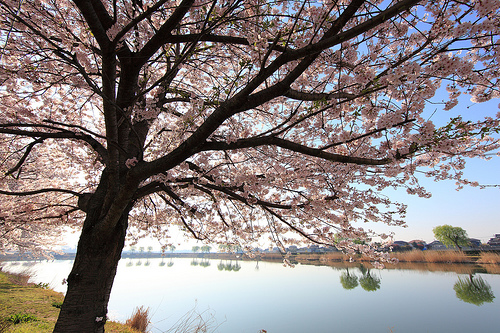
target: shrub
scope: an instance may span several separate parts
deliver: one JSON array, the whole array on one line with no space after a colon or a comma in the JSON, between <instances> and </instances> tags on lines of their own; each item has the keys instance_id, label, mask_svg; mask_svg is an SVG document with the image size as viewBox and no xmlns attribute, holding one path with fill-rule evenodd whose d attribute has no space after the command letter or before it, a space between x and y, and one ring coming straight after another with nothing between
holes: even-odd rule
<instances>
[{"instance_id":1,"label":"shrub","mask_svg":"<svg viewBox=\"0 0 500 333\"><path fill-rule=\"evenodd\" d=\"M35 316L30 314L22 313L17 313L10 316L6 319L14 324L17 324L31 322L36 321L39 319Z\"/></svg>"},{"instance_id":2,"label":"shrub","mask_svg":"<svg viewBox=\"0 0 500 333\"><path fill-rule=\"evenodd\" d=\"M145 309L141 306L141 307L135 309L135 311L129 319L127 319L126 324L127 325L141 332L146 332L148 326L150 322L149 317L149 308Z\"/></svg>"},{"instance_id":3,"label":"shrub","mask_svg":"<svg viewBox=\"0 0 500 333\"><path fill-rule=\"evenodd\" d=\"M62 306L63 302L61 301L53 301L51 305L56 308L59 308L59 310Z\"/></svg>"},{"instance_id":4,"label":"shrub","mask_svg":"<svg viewBox=\"0 0 500 333\"><path fill-rule=\"evenodd\" d=\"M38 288L45 289L49 289L49 283L40 283L42 282L35 284L34 286Z\"/></svg>"},{"instance_id":5,"label":"shrub","mask_svg":"<svg viewBox=\"0 0 500 333\"><path fill-rule=\"evenodd\" d=\"M10 282L21 286L26 286L30 285L29 281L32 277L33 273L28 269L23 270L23 271L15 273L10 272L6 273Z\"/></svg>"},{"instance_id":6,"label":"shrub","mask_svg":"<svg viewBox=\"0 0 500 333\"><path fill-rule=\"evenodd\" d=\"M174 326L164 333L212 333L217 331L218 327L215 319L212 313L208 311L209 310L199 313L195 307L181 318L177 322Z\"/></svg>"}]
</instances>

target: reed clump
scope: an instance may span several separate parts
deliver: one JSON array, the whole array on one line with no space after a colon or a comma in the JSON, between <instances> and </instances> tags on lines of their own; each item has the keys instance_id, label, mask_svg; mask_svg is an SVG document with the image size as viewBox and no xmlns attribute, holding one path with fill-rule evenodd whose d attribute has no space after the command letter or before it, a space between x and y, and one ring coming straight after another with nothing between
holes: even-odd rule
<instances>
[{"instance_id":1,"label":"reed clump","mask_svg":"<svg viewBox=\"0 0 500 333\"><path fill-rule=\"evenodd\" d=\"M400 252L392 253L393 256L402 262L416 262L439 263L470 263L471 259L464 252L458 251L426 251L415 250L407 252Z\"/></svg>"},{"instance_id":2,"label":"reed clump","mask_svg":"<svg viewBox=\"0 0 500 333\"><path fill-rule=\"evenodd\" d=\"M7 275L10 282L17 285L26 287L27 286L31 286L34 284L29 282L33 275L32 271L28 269L26 269L20 272L9 272Z\"/></svg>"},{"instance_id":3,"label":"reed clump","mask_svg":"<svg viewBox=\"0 0 500 333\"><path fill-rule=\"evenodd\" d=\"M427 262L436 263L467 263L472 261L464 252L460 251L424 251L424 255Z\"/></svg>"},{"instance_id":4,"label":"reed clump","mask_svg":"<svg viewBox=\"0 0 500 333\"><path fill-rule=\"evenodd\" d=\"M391 253L391 257L392 256L396 258L401 262L426 262L425 256L423 251L417 250L412 250L414 251L402 252L397 252Z\"/></svg>"},{"instance_id":5,"label":"reed clump","mask_svg":"<svg viewBox=\"0 0 500 333\"><path fill-rule=\"evenodd\" d=\"M126 325L138 331L143 333L147 332L147 328L149 325L150 321L149 308L145 309L143 306L136 308L134 312L130 318L126 320Z\"/></svg>"},{"instance_id":6,"label":"reed clump","mask_svg":"<svg viewBox=\"0 0 500 333\"><path fill-rule=\"evenodd\" d=\"M196 310L196 305L192 310L187 313L181 318L180 318L174 326L164 333L212 333L216 332L219 326L220 326L215 319L214 315L208 310L204 311L200 313Z\"/></svg>"},{"instance_id":7,"label":"reed clump","mask_svg":"<svg viewBox=\"0 0 500 333\"><path fill-rule=\"evenodd\" d=\"M480 256L477 262L479 263L490 264L500 264L500 254L491 252L482 252L481 251Z\"/></svg>"}]
</instances>

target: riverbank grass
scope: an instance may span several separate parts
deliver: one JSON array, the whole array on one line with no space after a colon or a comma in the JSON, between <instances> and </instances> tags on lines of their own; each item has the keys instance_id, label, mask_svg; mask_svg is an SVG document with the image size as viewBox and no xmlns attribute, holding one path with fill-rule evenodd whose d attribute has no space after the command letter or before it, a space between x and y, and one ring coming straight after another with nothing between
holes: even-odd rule
<instances>
[{"instance_id":1,"label":"riverbank grass","mask_svg":"<svg viewBox=\"0 0 500 333\"><path fill-rule=\"evenodd\" d=\"M464 252L460 251L424 251L415 250L407 252L397 252L392 254L400 261L403 262L416 262L439 263L469 263L472 261L471 257L467 256Z\"/></svg>"},{"instance_id":2,"label":"riverbank grass","mask_svg":"<svg viewBox=\"0 0 500 333\"><path fill-rule=\"evenodd\" d=\"M0 271L0 333L50 333L52 332L60 310L58 307L62 302L64 298L63 294L54 291L48 288L46 284L38 284L29 283L30 276L28 271L17 274L11 274ZM124 324L112 322L106 322L106 332L115 333L137 333L139 332Z\"/></svg>"},{"instance_id":3,"label":"riverbank grass","mask_svg":"<svg viewBox=\"0 0 500 333\"><path fill-rule=\"evenodd\" d=\"M500 264L500 255L499 253L487 252L481 252L478 261L478 263L493 264Z\"/></svg>"}]
</instances>

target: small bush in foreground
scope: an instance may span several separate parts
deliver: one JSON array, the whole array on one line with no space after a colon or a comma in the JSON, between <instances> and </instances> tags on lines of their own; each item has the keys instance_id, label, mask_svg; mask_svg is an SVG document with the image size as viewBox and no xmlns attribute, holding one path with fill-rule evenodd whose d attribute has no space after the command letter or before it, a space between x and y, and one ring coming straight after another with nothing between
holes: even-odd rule
<instances>
[{"instance_id":1,"label":"small bush in foreground","mask_svg":"<svg viewBox=\"0 0 500 333\"><path fill-rule=\"evenodd\" d=\"M141 307L135 309L135 311L132 316L128 319L127 318L126 325L127 325L141 332L146 332L148 326L150 322L149 317L149 308L145 309L141 306Z\"/></svg>"},{"instance_id":2,"label":"small bush in foreground","mask_svg":"<svg viewBox=\"0 0 500 333\"><path fill-rule=\"evenodd\" d=\"M22 313L17 313L8 317L8 321L12 322L13 324L17 324L31 322L36 321L39 319L35 316L30 314Z\"/></svg>"},{"instance_id":3,"label":"small bush in foreground","mask_svg":"<svg viewBox=\"0 0 500 333\"><path fill-rule=\"evenodd\" d=\"M23 271L15 273L12 272L6 273L10 282L21 286L26 286L30 285L29 281L31 278L33 273L28 269L23 270Z\"/></svg>"},{"instance_id":4,"label":"small bush in foreground","mask_svg":"<svg viewBox=\"0 0 500 333\"><path fill-rule=\"evenodd\" d=\"M51 305L56 308L60 309L62 306L63 302L61 301L53 301Z\"/></svg>"},{"instance_id":5,"label":"small bush in foreground","mask_svg":"<svg viewBox=\"0 0 500 333\"><path fill-rule=\"evenodd\" d=\"M218 327L217 323L212 313L207 310L200 313L197 311L195 307L178 320L176 324L171 328L164 333L212 333L217 331Z\"/></svg>"},{"instance_id":6,"label":"small bush in foreground","mask_svg":"<svg viewBox=\"0 0 500 333\"><path fill-rule=\"evenodd\" d=\"M41 282L34 285L34 286L38 288L45 289L50 289L50 287L49 283L43 283Z\"/></svg>"}]
</instances>

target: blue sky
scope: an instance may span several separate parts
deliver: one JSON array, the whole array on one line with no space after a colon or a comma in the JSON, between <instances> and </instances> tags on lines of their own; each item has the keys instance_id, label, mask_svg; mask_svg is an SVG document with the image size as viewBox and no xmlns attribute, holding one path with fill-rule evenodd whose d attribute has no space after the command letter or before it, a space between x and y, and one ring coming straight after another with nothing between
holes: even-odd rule
<instances>
[{"instance_id":1,"label":"blue sky","mask_svg":"<svg viewBox=\"0 0 500 333\"><path fill-rule=\"evenodd\" d=\"M402 189L391 192L391 198L408 204L406 220L408 228L394 227L390 228L377 225L372 226L376 230L391 231L395 233L395 240L405 240L422 239L428 242L434 240L432 229L436 226L446 224L464 228L470 237L479 239L483 242L487 242L496 233L500 233L500 188L489 188L483 189L466 187L458 192L453 181L445 181L435 182L431 179L421 177L421 183L432 193L432 197L427 199L409 195ZM469 180L476 180L484 184L500 184L500 158L496 156L489 161L479 160L472 160L468 162L464 174Z\"/></svg>"},{"instance_id":2,"label":"blue sky","mask_svg":"<svg viewBox=\"0 0 500 333\"><path fill-rule=\"evenodd\" d=\"M466 187L458 192L454 181L443 181L437 182L423 176L419 178L421 184L432 193L432 198L426 199L409 195L402 189L391 192L391 198L407 204L408 206L406 221L408 228L380 228L374 224L373 228L377 231L381 229L393 231L397 240L405 240L422 239L429 242L434 240L432 229L437 225L448 224L464 228L470 237L486 242L496 233L500 233L500 187L492 187L484 189ZM499 111L499 98L488 102L479 104L471 103L470 96L464 95L459 98L459 104L453 109L449 111L440 111L440 105L429 105L425 111L429 114L438 109L432 119L439 126L443 125L448 120L459 115L463 116L464 120L479 120L487 116L495 116ZM491 160L469 159L464 170L464 178L484 184L500 184L500 157L496 155ZM445 89L440 89L434 100L438 100L445 97L441 92Z\"/></svg>"}]
</instances>

